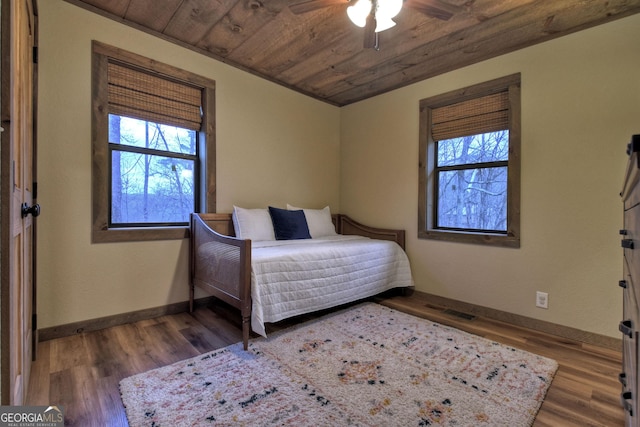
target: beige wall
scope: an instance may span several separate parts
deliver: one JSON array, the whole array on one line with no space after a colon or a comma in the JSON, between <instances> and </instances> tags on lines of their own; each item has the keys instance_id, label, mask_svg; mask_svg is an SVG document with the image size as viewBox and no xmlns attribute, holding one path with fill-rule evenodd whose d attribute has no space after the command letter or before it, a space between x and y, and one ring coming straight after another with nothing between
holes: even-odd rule
<instances>
[{"instance_id":1,"label":"beige wall","mask_svg":"<svg viewBox=\"0 0 640 427\"><path fill-rule=\"evenodd\" d=\"M339 131L340 109L312 99L223 64L99 16L60 0L38 2L40 20L38 165L39 201L43 209L38 221L38 299L39 327L44 328L188 300L188 244L187 240L114 244L91 244L91 68L91 39L98 40L216 80L217 166L217 200L219 212L230 212L234 204L246 207L286 206L286 203L312 207L330 205L333 211L339 211Z\"/></svg>"},{"instance_id":2,"label":"beige wall","mask_svg":"<svg viewBox=\"0 0 640 427\"><path fill-rule=\"evenodd\" d=\"M635 15L436 77L341 109L341 210L366 224L406 228L409 232L407 245L417 289L442 296L618 338L617 326L622 317L622 295L617 283L621 276L622 265L619 230L622 226L622 205L619 197L626 163L625 146L631 134L640 132L640 15ZM420 99L518 72L522 75L522 122L521 249L506 249L417 239L418 149L418 103ZM549 292L549 310L535 308L536 290Z\"/></svg>"}]
</instances>

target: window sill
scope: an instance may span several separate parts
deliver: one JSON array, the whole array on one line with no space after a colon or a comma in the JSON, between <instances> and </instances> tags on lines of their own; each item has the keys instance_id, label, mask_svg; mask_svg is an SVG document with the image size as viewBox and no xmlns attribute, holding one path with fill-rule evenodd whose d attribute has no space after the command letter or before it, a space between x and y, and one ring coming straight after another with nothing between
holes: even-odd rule
<instances>
[{"instance_id":1,"label":"window sill","mask_svg":"<svg viewBox=\"0 0 640 427\"><path fill-rule=\"evenodd\" d=\"M173 240L189 238L190 232L188 226L179 226L177 227L163 227L141 228L126 228L110 229L106 228L94 229L92 233L92 243L132 242L135 241Z\"/></svg>"},{"instance_id":2,"label":"window sill","mask_svg":"<svg viewBox=\"0 0 640 427\"><path fill-rule=\"evenodd\" d=\"M520 238L513 233L509 233L504 235L489 233L478 233L440 230L435 230L422 230L418 232L418 238L460 243L467 243L510 248L520 248Z\"/></svg>"}]
</instances>

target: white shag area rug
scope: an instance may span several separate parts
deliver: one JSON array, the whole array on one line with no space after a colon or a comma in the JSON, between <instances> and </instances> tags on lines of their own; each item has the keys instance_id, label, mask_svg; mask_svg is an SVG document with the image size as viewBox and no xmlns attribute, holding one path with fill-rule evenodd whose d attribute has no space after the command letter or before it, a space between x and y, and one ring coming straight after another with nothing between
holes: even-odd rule
<instances>
[{"instance_id":1,"label":"white shag area rug","mask_svg":"<svg viewBox=\"0 0 640 427\"><path fill-rule=\"evenodd\" d=\"M120 385L122 400L131 426L339 426L531 426L557 369L555 361L372 303L365 303L277 333L269 337L252 340L248 351L243 351L240 343L206 354L124 379Z\"/></svg>"}]
</instances>

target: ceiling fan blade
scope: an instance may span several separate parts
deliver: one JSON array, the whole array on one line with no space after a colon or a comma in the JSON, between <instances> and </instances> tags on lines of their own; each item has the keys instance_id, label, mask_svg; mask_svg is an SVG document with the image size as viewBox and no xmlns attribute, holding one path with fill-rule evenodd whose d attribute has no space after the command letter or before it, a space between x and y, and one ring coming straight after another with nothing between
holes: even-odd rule
<instances>
[{"instance_id":1,"label":"ceiling fan blade","mask_svg":"<svg viewBox=\"0 0 640 427\"><path fill-rule=\"evenodd\" d=\"M298 3L289 5L290 11L295 14L301 14L320 9L326 7L333 6L341 4L345 4L349 2L349 0L309 0Z\"/></svg>"},{"instance_id":2,"label":"ceiling fan blade","mask_svg":"<svg viewBox=\"0 0 640 427\"><path fill-rule=\"evenodd\" d=\"M364 28L364 45L363 43L364 48L377 48L377 35L375 31L377 24L374 14L370 13L367 18L365 27Z\"/></svg>"},{"instance_id":3,"label":"ceiling fan blade","mask_svg":"<svg viewBox=\"0 0 640 427\"><path fill-rule=\"evenodd\" d=\"M405 0L404 5L408 7L423 13L431 17L447 21L455 14L462 11L462 7L452 5L442 0Z\"/></svg>"}]
</instances>

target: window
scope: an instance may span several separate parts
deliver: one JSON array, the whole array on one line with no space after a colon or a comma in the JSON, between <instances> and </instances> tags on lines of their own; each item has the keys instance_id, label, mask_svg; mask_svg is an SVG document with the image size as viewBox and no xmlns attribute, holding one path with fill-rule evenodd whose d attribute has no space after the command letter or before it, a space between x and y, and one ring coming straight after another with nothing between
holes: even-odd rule
<instances>
[{"instance_id":1,"label":"window","mask_svg":"<svg viewBox=\"0 0 640 427\"><path fill-rule=\"evenodd\" d=\"M420 106L419 222L418 237L422 238L513 247L520 246L520 74L503 78L422 100Z\"/></svg>"},{"instance_id":2,"label":"window","mask_svg":"<svg viewBox=\"0 0 640 427\"><path fill-rule=\"evenodd\" d=\"M205 211L215 212L215 153L214 110L215 82L173 67L93 41L93 141L93 219L92 238L94 242L172 239L188 237L189 213Z\"/></svg>"}]
</instances>

